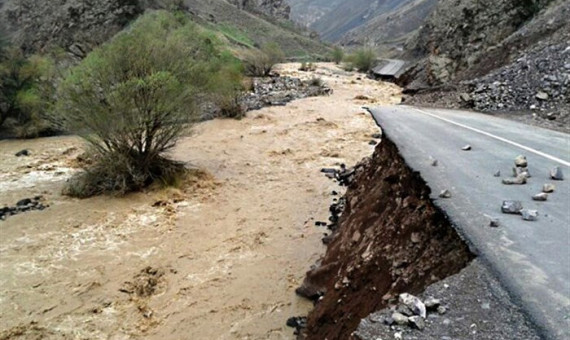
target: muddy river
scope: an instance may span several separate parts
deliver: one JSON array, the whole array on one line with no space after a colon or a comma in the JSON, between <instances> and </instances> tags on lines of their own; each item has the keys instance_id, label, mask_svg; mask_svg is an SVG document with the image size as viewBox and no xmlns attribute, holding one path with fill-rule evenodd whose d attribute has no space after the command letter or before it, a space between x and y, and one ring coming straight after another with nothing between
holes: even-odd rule
<instances>
[{"instance_id":1,"label":"muddy river","mask_svg":"<svg viewBox=\"0 0 570 340\"><path fill-rule=\"evenodd\" d=\"M77 137L60 137L21 141L0 141L0 206L13 205L22 198L40 196L47 209L19 214L0 222L0 339L292 339L293 331L284 325L288 317L307 314L313 304L296 296L293 290L300 285L305 272L325 251L320 241L326 229L315 227L315 221L326 221L333 191L340 191L339 187L320 173L320 168L346 163L353 164L372 153L371 136L379 130L361 107L400 102L399 89L395 86L366 79L354 73L347 73L330 64L320 64L315 72L297 72L298 64L280 65L280 74L303 78L320 77L335 91L332 96L301 99L284 106L267 108L252 112L243 120L214 120L195 125L191 134L180 141L171 156L197 169L193 179L180 188L153 190L124 197L99 197L83 200L73 199L60 195L64 182L78 169L76 159L82 152L83 144ZM20 149L29 149L31 156L14 157Z\"/></svg>"}]
</instances>

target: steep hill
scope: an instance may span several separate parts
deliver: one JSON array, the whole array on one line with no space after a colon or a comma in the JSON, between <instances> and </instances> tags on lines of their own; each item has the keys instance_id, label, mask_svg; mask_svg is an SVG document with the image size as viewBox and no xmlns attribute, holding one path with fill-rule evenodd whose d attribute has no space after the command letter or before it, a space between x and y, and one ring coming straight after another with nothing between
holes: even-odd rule
<instances>
[{"instance_id":1,"label":"steep hill","mask_svg":"<svg viewBox=\"0 0 570 340\"><path fill-rule=\"evenodd\" d=\"M432 13L418 34L407 46L406 57L417 61L401 79L401 85L406 86L408 93L420 93L412 100L423 105L430 103L440 106L449 106L473 108L480 111L511 113L515 112L524 113L518 117L529 117L533 120L544 118L556 127L563 127L570 119L570 49L568 43L570 39L570 2L563 0L440 0L436 10Z\"/></svg>"},{"instance_id":2,"label":"steep hill","mask_svg":"<svg viewBox=\"0 0 570 340\"><path fill-rule=\"evenodd\" d=\"M362 45L375 46L382 55L394 54L398 54L402 51L404 43L413 35L424 22L426 18L433 10L438 0L415 0L404 2L393 10L381 13L368 21L364 24L344 34L339 43L345 46L360 46Z\"/></svg>"},{"instance_id":3,"label":"steep hill","mask_svg":"<svg viewBox=\"0 0 570 340\"><path fill-rule=\"evenodd\" d=\"M287 0L291 8L290 18L294 21L306 27L309 27L321 18L326 15L339 6L345 1L343 0Z\"/></svg>"},{"instance_id":4,"label":"steep hill","mask_svg":"<svg viewBox=\"0 0 570 340\"><path fill-rule=\"evenodd\" d=\"M57 2L46 0L0 0L0 23L4 23L14 42L27 53L40 52L58 46L81 58L94 47L110 38L146 10L160 8L177 9L190 12L196 22L206 25L223 33L233 42L250 47L257 47L269 42L278 42L288 56L318 55L326 53L327 49L319 43L292 29L292 25L286 20L289 8L280 0L250 1L239 1L241 9L224 0L187 0L183 1L169 0L93 0L88 3L78 0L62 0ZM238 1L228 0L237 4Z\"/></svg>"},{"instance_id":5,"label":"steep hill","mask_svg":"<svg viewBox=\"0 0 570 340\"><path fill-rule=\"evenodd\" d=\"M349 31L362 25L379 15L392 11L412 0L354 0L349 2L343 2L333 10L310 26L310 27L320 33L322 38L327 41L338 41Z\"/></svg>"},{"instance_id":6,"label":"steep hill","mask_svg":"<svg viewBox=\"0 0 570 340\"><path fill-rule=\"evenodd\" d=\"M319 33L322 39L326 41L338 43L345 46L359 46L364 45L373 46L384 55L396 53L402 49L404 43L421 25L434 8L438 0L363 0L343 1L335 0L331 1L317 0L289 0L291 7L291 19Z\"/></svg>"}]
</instances>

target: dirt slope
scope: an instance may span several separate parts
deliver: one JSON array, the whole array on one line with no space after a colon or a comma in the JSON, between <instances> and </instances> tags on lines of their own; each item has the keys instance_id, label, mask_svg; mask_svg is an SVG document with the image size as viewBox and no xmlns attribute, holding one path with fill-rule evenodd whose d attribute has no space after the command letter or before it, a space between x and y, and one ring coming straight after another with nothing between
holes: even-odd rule
<instances>
[{"instance_id":1,"label":"dirt slope","mask_svg":"<svg viewBox=\"0 0 570 340\"><path fill-rule=\"evenodd\" d=\"M374 123L359 107L374 101L380 104L391 104L400 101L398 87L367 80L357 80L357 75L346 73L329 64L320 64L317 72L335 91L334 96L302 99L282 107L274 107L252 112L244 120L214 120L197 125L192 137L183 139L173 153L175 157L204 170L182 188L136 194L123 198L102 197L83 200L68 199L59 194L64 181L75 169L75 159L81 152L81 143L74 136L24 141L0 141L0 204L14 205L21 198L42 195L49 208L8 217L0 223L2 257L0 263L0 339L277 339L292 338L292 330L284 326L288 316L307 314L312 304L295 296L294 290L301 282L303 273L321 254L322 229L315 228L314 221L326 219L332 191L339 188L319 172L319 168L343 162L351 165L371 153L370 135L378 131ZM296 65L288 65L281 69L282 74L297 75ZM13 154L24 148L30 149L31 156L16 158ZM354 100L355 95L367 95L371 100Z\"/></svg>"}]
</instances>

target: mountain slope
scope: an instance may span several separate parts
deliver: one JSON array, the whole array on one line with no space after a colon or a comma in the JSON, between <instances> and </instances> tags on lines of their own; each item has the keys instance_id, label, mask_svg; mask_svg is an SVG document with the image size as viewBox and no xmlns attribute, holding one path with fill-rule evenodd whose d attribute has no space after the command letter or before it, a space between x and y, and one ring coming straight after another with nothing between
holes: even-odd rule
<instances>
[{"instance_id":1,"label":"mountain slope","mask_svg":"<svg viewBox=\"0 0 570 340\"><path fill-rule=\"evenodd\" d=\"M359 46L363 45L374 46L384 55L388 54L392 50L391 54L399 53L402 49L405 42L423 23L425 19L431 12L434 8L438 0L415 0L403 3L393 10L382 13L373 18L362 25L344 34L339 43L345 46Z\"/></svg>"},{"instance_id":2,"label":"mountain slope","mask_svg":"<svg viewBox=\"0 0 570 340\"><path fill-rule=\"evenodd\" d=\"M314 23L327 14L342 4L345 0L288 0L291 10L290 18L294 21L306 27L310 27Z\"/></svg>"},{"instance_id":3,"label":"mountain slope","mask_svg":"<svg viewBox=\"0 0 570 340\"><path fill-rule=\"evenodd\" d=\"M57 2L46 0L0 0L0 23L4 23L11 34L13 42L27 53L41 52L57 46L79 57L83 57L96 46L107 40L122 29L146 10L164 8L172 9L172 1L160 0L93 0L88 3L81 0L62 0ZM280 44L287 56L320 55L327 52L327 48L318 42L290 29L283 17L288 10L281 0L270 0L255 2L248 2L247 10L242 10L224 0L187 0L177 4L179 10L188 11L196 22L217 30L233 40L247 41L251 47L258 47L270 42L276 42ZM282 19L268 17L272 10ZM262 13L263 15L256 15L250 12Z\"/></svg>"},{"instance_id":4,"label":"mountain slope","mask_svg":"<svg viewBox=\"0 0 570 340\"><path fill-rule=\"evenodd\" d=\"M310 26L310 27L320 33L322 38L327 41L335 42L342 38L343 35L349 31L364 24L379 15L392 11L412 0L354 0L347 2L343 2L333 10Z\"/></svg>"},{"instance_id":5,"label":"mountain slope","mask_svg":"<svg viewBox=\"0 0 570 340\"><path fill-rule=\"evenodd\" d=\"M405 41L422 25L425 19L434 9L437 0L357 0L347 1L333 0L329 1L321 0L289 0L292 9L291 19L319 33L322 39L326 41L338 43L345 46L359 46L366 45L375 47L382 55L397 54L401 51Z\"/></svg>"},{"instance_id":6,"label":"mountain slope","mask_svg":"<svg viewBox=\"0 0 570 340\"><path fill-rule=\"evenodd\" d=\"M407 46L406 57L416 61L400 79L400 84L406 87L406 92L416 95L408 100L415 104L470 108L480 111L505 113L528 122L567 130L570 123L570 23L570 1L561 0L440 0L437 9L432 13L419 33Z\"/></svg>"}]
</instances>

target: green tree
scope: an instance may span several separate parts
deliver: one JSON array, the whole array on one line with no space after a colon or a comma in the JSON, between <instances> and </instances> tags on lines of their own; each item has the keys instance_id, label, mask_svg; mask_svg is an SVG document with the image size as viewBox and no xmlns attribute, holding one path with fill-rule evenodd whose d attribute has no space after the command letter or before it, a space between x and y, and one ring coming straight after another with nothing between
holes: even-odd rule
<instances>
[{"instance_id":1,"label":"green tree","mask_svg":"<svg viewBox=\"0 0 570 340\"><path fill-rule=\"evenodd\" d=\"M332 52L332 59L334 63L338 65L339 63L343 61L344 57L344 52L342 48L336 45Z\"/></svg>"},{"instance_id":2,"label":"green tree","mask_svg":"<svg viewBox=\"0 0 570 340\"><path fill-rule=\"evenodd\" d=\"M263 46L260 51L250 51L246 53L244 60L246 74L250 76L260 77L264 77L268 76L275 65L284 61L285 57L284 53L278 44L274 43L270 43Z\"/></svg>"},{"instance_id":3,"label":"green tree","mask_svg":"<svg viewBox=\"0 0 570 340\"><path fill-rule=\"evenodd\" d=\"M217 90L212 84L212 79L220 79L222 57L215 36L202 30L193 24L180 22L170 13L160 11L145 15L136 21L128 31L119 34L113 40L90 53L78 66L72 69L59 88L59 117L62 127L83 137L93 148L98 163L73 181L67 193L78 196L89 196L109 191L124 192L140 189L158 179L166 181L182 169L180 165L163 157L163 153L173 147L186 128L199 118L197 107L198 94L210 95Z\"/></svg>"},{"instance_id":4,"label":"green tree","mask_svg":"<svg viewBox=\"0 0 570 340\"><path fill-rule=\"evenodd\" d=\"M360 72L367 72L371 70L376 65L377 59L376 53L370 48L361 48L352 55L350 59L354 68L355 68Z\"/></svg>"},{"instance_id":5,"label":"green tree","mask_svg":"<svg viewBox=\"0 0 570 340\"><path fill-rule=\"evenodd\" d=\"M33 55L26 59L20 49L13 47L4 49L3 58L0 64L0 106L0 127L9 118L14 119L18 126L20 137L33 137L50 126L44 119L44 114L53 102L55 67L53 59L48 56Z\"/></svg>"}]
</instances>

